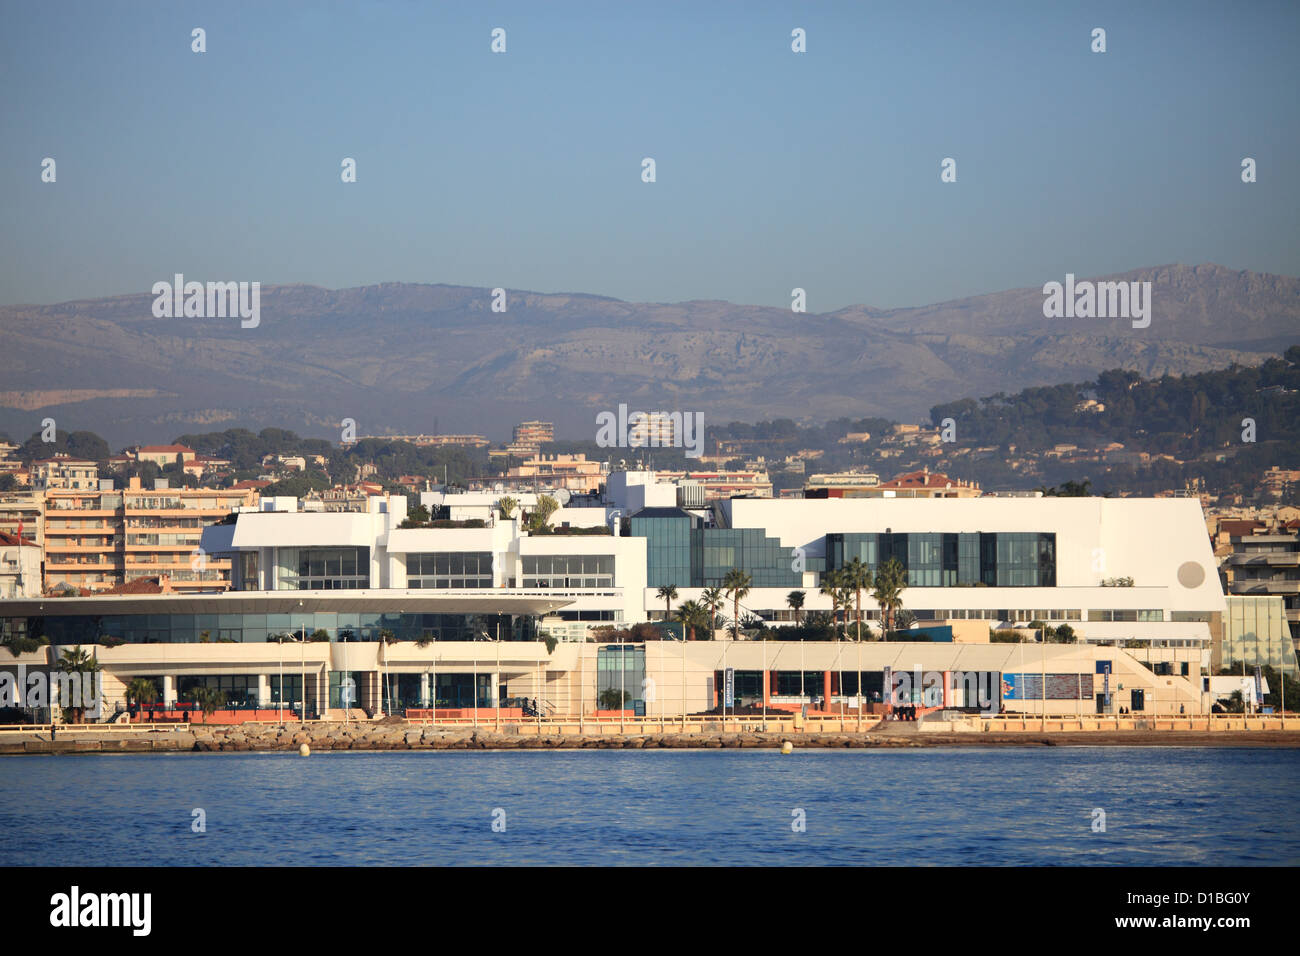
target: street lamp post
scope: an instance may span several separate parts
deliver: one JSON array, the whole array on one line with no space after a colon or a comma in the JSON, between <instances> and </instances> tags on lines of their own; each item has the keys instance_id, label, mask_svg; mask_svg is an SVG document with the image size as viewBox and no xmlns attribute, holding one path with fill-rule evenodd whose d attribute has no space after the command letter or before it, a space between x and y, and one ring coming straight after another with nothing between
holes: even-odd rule
<instances>
[{"instance_id":1,"label":"street lamp post","mask_svg":"<svg viewBox=\"0 0 1300 956\"><path fill-rule=\"evenodd\" d=\"M301 683L300 694L300 722L305 725L306 714L305 705L305 624L301 630L299 644L300 642L300 664L301 672L300 679Z\"/></svg>"}]
</instances>

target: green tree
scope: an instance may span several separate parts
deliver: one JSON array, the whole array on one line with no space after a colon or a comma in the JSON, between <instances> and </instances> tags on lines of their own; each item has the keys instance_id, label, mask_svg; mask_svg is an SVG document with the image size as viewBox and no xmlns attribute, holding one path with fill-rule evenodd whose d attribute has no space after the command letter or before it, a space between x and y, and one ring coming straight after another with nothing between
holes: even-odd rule
<instances>
[{"instance_id":1,"label":"green tree","mask_svg":"<svg viewBox=\"0 0 1300 956\"><path fill-rule=\"evenodd\" d=\"M497 501L497 508L499 516L502 520L510 520L518 506L518 500L511 496L504 496Z\"/></svg>"},{"instance_id":2,"label":"green tree","mask_svg":"<svg viewBox=\"0 0 1300 956\"><path fill-rule=\"evenodd\" d=\"M717 587L709 587L702 590L700 605L707 610L709 618L709 639L713 641L716 630L717 612L723 606L725 599L721 589Z\"/></svg>"},{"instance_id":3,"label":"green tree","mask_svg":"<svg viewBox=\"0 0 1300 956\"><path fill-rule=\"evenodd\" d=\"M897 558L892 558L880 565L874 577L872 596L880 608L882 621L882 636L887 636L894 627L895 618L898 611L902 606L902 593L907 587L905 570Z\"/></svg>"},{"instance_id":4,"label":"green tree","mask_svg":"<svg viewBox=\"0 0 1300 956\"><path fill-rule=\"evenodd\" d=\"M680 605L672 617L682 624L687 635L686 640L694 641L696 628L707 622L707 613L701 605L694 601L688 600Z\"/></svg>"},{"instance_id":5,"label":"green tree","mask_svg":"<svg viewBox=\"0 0 1300 956\"><path fill-rule=\"evenodd\" d=\"M609 688L599 693L597 699L601 710L618 710L622 708L631 695L628 691L617 688Z\"/></svg>"},{"instance_id":6,"label":"green tree","mask_svg":"<svg viewBox=\"0 0 1300 956\"><path fill-rule=\"evenodd\" d=\"M838 629L839 623L840 597L843 586L844 572L840 569L831 569L821 574L819 593L830 597L832 604L832 618L833 626Z\"/></svg>"},{"instance_id":7,"label":"green tree","mask_svg":"<svg viewBox=\"0 0 1300 956\"><path fill-rule=\"evenodd\" d=\"M749 593L752 583L751 575L737 568L732 568L725 576L723 582L723 590L733 601L733 638L738 640L738 636L740 616L739 603Z\"/></svg>"},{"instance_id":8,"label":"green tree","mask_svg":"<svg viewBox=\"0 0 1300 956\"><path fill-rule=\"evenodd\" d=\"M82 687L87 680L94 681L94 676L101 668L96 658L79 645L63 650L54 667L62 673L79 675ZM81 723L85 712L83 698L64 708L69 723Z\"/></svg>"},{"instance_id":9,"label":"green tree","mask_svg":"<svg viewBox=\"0 0 1300 956\"><path fill-rule=\"evenodd\" d=\"M25 653L31 653L49 644L48 638L43 635L36 637L26 637L10 634L3 639L3 646L10 651L12 656L17 657Z\"/></svg>"},{"instance_id":10,"label":"green tree","mask_svg":"<svg viewBox=\"0 0 1300 956\"><path fill-rule=\"evenodd\" d=\"M542 533L544 529L549 529L550 519L559 508L558 502L551 495L541 495L536 506L528 519L528 529L530 533Z\"/></svg>"},{"instance_id":11,"label":"green tree","mask_svg":"<svg viewBox=\"0 0 1300 956\"><path fill-rule=\"evenodd\" d=\"M136 677L128 684L125 693L128 711L130 711L133 703L138 708L155 702L157 698L157 687L152 680L142 677Z\"/></svg>"},{"instance_id":12,"label":"green tree","mask_svg":"<svg viewBox=\"0 0 1300 956\"><path fill-rule=\"evenodd\" d=\"M204 722L226 703L226 696L223 691L203 684L198 684L191 689L188 695L191 701L199 707Z\"/></svg>"},{"instance_id":13,"label":"green tree","mask_svg":"<svg viewBox=\"0 0 1300 956\"><path fill-rule=\"evenodd\" d=\"M664 585L657 588L657 597L665 601L665 620L669 620L671 616L671 602L677 598L678 592L675 586L669 585Z\"/></svg>"},{"instance_id":14,"label":"green tree","mask_svg":"<svg viewBox=\"0 0 1300 956\"><path fill-rule=\"evenodd\" d=\"M795 590L788 593L786 600L787 605L794 611L796 616L795 621L796 627L800 626L802 622L802 612L806 599L806 592L799 590Z\"/></svg>"},{"instance_id":15,"label":"green tree","mask_svg":"<svg viewBox=\"0 0 1300 956\"><path fill-rule=\"evenodd\" d=\"M874 577L869 567L859 557L855 556L847 564L844 569L843 580L844 585L853 591L856 611L856 640L861 642L861 626L862 620L861 599L862 591L872 589Z\"/></svg>"}]
</instances>

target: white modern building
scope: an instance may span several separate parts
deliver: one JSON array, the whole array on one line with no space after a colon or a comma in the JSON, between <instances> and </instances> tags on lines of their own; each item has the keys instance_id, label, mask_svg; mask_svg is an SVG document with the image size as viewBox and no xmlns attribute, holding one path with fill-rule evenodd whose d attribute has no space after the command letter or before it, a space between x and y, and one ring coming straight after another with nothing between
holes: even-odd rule
<instances>
[{"instance_id":1,"label":"white modern building","mask_svg":"<svg viewBox=\"0 0 1300 956\"><path fill-rule=\"evenodd\" d=\"M963 498L730 499L699 509L679 509L675 487L643 471L610 474L604 500L595 506L557 508L544 532L528 533L523 516L537 507L536 495L516 494L520 507L507 519L496 506L501 494L423 493L432 520L412 523L404 497L372 497L365 513L303 512L294 499L271 499L203 532L203 552L231 561L232 591L218 595L130 595L0 602L0 624L9 632L102 647L106 668L124 684L135 676L158 680L162 700L184 699L186 687L205 680L253 708L297 702L315 713L351 704L472 709L522 697L521 711L594 710L618 688L637 709L706 709L720 704L727 672L734 702L854 706L887 692L884 675L926 670L944 674L940 703L966 707L961 675L982 674L996 687L997 706L1013 710L1201 712L1208 707L1203 675L1209 664L1210 625L1226 608L1199 504L1195 499ZM893 559L906 570L903 605L925 629L915 642L833 642L765 640L598 644L600 627L623 627L665 616L661 588L675 589L674 607L722 584L732 568L748 573L752 586L740 601L741 614L776 626L793 623L790 592L803 591L802 614L832 611L831 598L820 592L823 576L857 559L871 569ZM1077 644L948 644L955 626L967 634L1034 621L1071 626ZM867 592L861 601L866 628L878 627L879 611ZM285 658L299 658L299 676L285 669Z\"/></svg>"}]
</instances>

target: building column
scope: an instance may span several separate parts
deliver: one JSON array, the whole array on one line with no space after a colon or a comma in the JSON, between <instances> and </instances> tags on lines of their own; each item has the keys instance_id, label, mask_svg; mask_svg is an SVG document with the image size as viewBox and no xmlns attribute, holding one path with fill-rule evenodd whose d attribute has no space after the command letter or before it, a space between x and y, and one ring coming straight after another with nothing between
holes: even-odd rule
<instances>
[{"instance_id":1,"label":"building column","mask_svg":"<svg viewBox=\"0 0 1300 956\"><path fill-rule=\"evenodd\" d=\"M360 673L360 680L357 689L357 700L354 705L373 713L377 708L379 702L378 695L378 675L376 671L365 671Z\"/></svg>"},{"instance_id":2,"label":"building column","mask_svg":"<svg viewBox=\"0 0 1300 956\"><path fill-rule=\"evenodd\" d=\"M176 702L176 695L175 680L174 676L168 675L164 675L162 679L162 700L164 707L171 708Z\"/></svg>"},{"instance_id":3,"label":"building column","mask_svg":"<svg viewBox=\"0 0 1300 956\"><path fill-rule=\"evenodd\" d=\"M270 683L269 676L265 674L257 674L257 702L259 707L265 707L269 706L271 699Z\"/></svg>"},{"instance_id":4,"label":"building column","mask_svg":"<svg viewBox=\"0 0 1300 956\"><path fill-rule=\"evenodd\" d=\"M773 689L775 685L777 672L774 670L765 672L763 686L763 699L765 707L770 706Z\"/></svg>"},{"instance_id":5,"label":"building column","mask_svg":"<svg viewBox=\"0 0 1300 956\"><path fill-rule=\"evenodd\" d=\"M832 678L833 672L829 669L824 671L823 686L823 695L822 710L825 711L829 708L832 688Z\"/></svg>"},{"instance_id":6,"label":"building column","mask_svg":"<svg viewBox=\"0 0 1300 956\"><path fill-rule=\"evenodd\" d=\"M430 696L430 684L429 675L427 672L420 675L420 699L421 705L425 707L429 706Z\"/></svg>"},{"instance_id":7,"label":"building column","mask_svg":"<svg viewBox=\"0 0 1300 956\"><path fill-rule=\"evenodd\" d=\"M488 701L488 707L494 708L498 705L499 698L500 676L499 671L493 671L490 676L490 697Z\"/></svg>"}]
</instances>

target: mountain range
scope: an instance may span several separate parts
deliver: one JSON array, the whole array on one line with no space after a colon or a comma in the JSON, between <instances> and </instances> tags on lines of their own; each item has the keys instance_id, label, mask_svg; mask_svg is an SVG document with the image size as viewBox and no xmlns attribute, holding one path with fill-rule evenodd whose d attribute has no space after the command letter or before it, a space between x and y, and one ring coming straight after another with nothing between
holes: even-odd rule
<instances>
[{"instance_id":1,"label":"mountain range","mask_svg":"<svg viewBox=\"0 0 1300 956\"><path fill-rule=\"evenodd\" d=\"M52 416L63 430L94 430L113 444L166 441L183 432L275 426L336 440L342 418L356 419L358 435L442 431L505 437L514 421L537 418L554 421L561 438L592 439L599 410L699 410L705 423L785 417L805 421L876 416L922 422L936 403L1089 378L1107 368L1126 368L1146 376L1191 373L1258 361L1300 341L1300 279L1207 265L1165 265L1094 280L1152 282L1151 327L1134 330L1127 319L1045 319L1042 288L1009 290L914 308L882 309L858 305L822 314L724 302L634 303L593 295L507 291L506 312L492 312L492 290L454 285L394 283L338 290L302 285L262 286L259 327L242 329L239 319L154 318L151 293L61 303L0 307L0 430L21 441Z\"/></svg>"}]
</instances>

